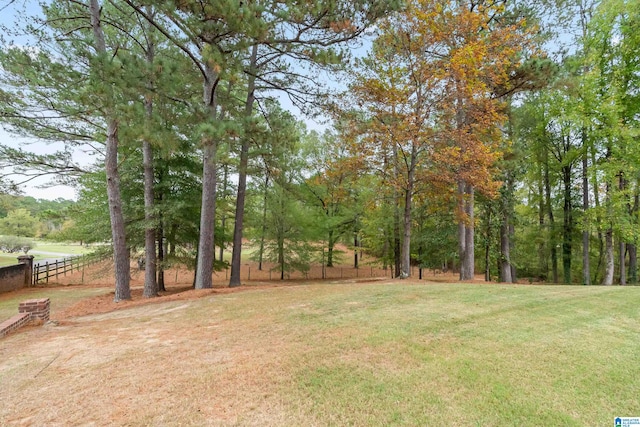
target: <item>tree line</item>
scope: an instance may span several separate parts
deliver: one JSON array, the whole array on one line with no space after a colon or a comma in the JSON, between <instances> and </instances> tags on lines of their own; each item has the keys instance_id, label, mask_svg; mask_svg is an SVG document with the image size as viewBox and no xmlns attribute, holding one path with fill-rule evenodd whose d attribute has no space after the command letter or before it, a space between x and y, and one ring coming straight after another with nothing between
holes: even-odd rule
<instances>
[{"instance_id":1,"label":"tree line","mask_svg":"<svg viewBox=\"0 0 640 427\"><path fill-rule=\"evenodd\" d=\"M163 270L170 261L194 262L196 288L211 288L211 271L225 263L224 251L230 247L230 286L239 286L243 241L250 238L256 262L274 261L282 278L289 269L306 269L311 263L334 264L336 243L348 243L356 266L360 249L376 256L400 278L411 275L411 266L458 270L463 281L484 270L486 279L513 282L522 277L568 283L624 283L637 281L638 168L637 143L639 58L638 1L499 2L426 0L279 1L153 2L91 1L49 1L38 15L24 14L24 21L6 30L0 57L0 119L7 128L20 135L63 144L63 150L46 156L2 146L3 165L54 175L57 182L72 183L80 190L69 233L84 241L107 240L113 244L117 300L130 298L129 271L131 249L141 249L146 259L144 296L153 297L164 287ZM312 131L282 107L283 96L309 114L325 114L332 126L324 132ZM72 153L81 148L101 160L90 166L77 164ZM325 85L332 78L342 85Z\"/></svg>"}]
</instances>

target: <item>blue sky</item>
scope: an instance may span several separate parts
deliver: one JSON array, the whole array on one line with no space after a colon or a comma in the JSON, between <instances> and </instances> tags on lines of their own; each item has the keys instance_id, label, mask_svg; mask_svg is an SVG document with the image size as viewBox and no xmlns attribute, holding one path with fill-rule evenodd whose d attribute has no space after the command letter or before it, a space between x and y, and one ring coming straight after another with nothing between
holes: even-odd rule
<instances>
[{"instance_id":1,"label":"blue sky","mask_svg":"<svg viewBox=\"0 0 640 427\"><path fill-rule=\"evenodd\" d=\"M33 16L39 14L41 9L37 1L16 0L12 2L9 0L0 0L0 26L12 27L19 20L27 16ZM21 187L25 195L46 199L55 199L60 197L68 199L75 199L76 195L73 188L66 186L56 186L48 188L39 188L49 180L47 179L36 179ZM35 152L45 154L51 153L63 148L61 145L57 146L36 140L28 140L9 133L4 129L0 128L0 144L15 148L23 148ZM13 40L16 44L26 43L27 38L17 38ZM23 178L16 176L12 180L18 182Z\"/></svg>"}]
</instances>

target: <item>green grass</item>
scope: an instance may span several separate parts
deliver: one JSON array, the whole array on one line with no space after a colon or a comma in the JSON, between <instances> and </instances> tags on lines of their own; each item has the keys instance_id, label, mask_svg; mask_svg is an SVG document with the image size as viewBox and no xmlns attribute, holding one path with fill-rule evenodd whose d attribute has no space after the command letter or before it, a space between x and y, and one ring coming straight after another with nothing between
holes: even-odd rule
<instances>
[{"instance_id":1,"label":"green grass","mask_svg":"<svg viewBox=\"0 0 640 427\"><path fill-rule=\"evenodd\" d=\"M189 301L167 301L77 320L72 328L49 331L43 338L75 343L75 347L56 361L58 368L46 371L52 388L66 386L69 376L82 377L83 368L107 382L113 366L130 366L131 372L146 372L135 384L156 379L173 393L172 404L161 411L143 412L144 405L133 405L123 425L166 424L198 425L216 423L197 408L229 408L229 418L219 425L492 426L609 426L615 417L640 415L640 287L530 286L459 284L338 284L334 283L262 289L229 294L216 294ZM72 288L34 290L34 296L50 296L55 310L101 289ZM114 378L100 391L125 390L131 396L152 391L134 387ZM0 314L16 309L18 301L0 302ZM147 372L140 361L152 355L158 359ZM30 382L21 389L26 394L40 392ZM83 359L84 351L101 357ZM116 397L106 394L103 400L112 401ZM7 353L9 358L28 356ZM111 352L117 340L119 352Z\"/></svg>"},{"instance_id":2,"label":"green grass","mask_svg":"<svg viewBox=\"0 0 640 427\"><path fill-rule=\"evenodd\" d=\"M322 296L309 301L309 307L287 318L288 328L300 331L301 340L307 338L310 351L295 356L296 385L290 390L317 422L338 425L392 425L565 426L610 425L615 416L635 416L640 413L640 288L446 285L411 286L396 285L353 288L344 293Z\"/></svg>"},{"instance_id":3,"label":"green grass","mask_svg":"<svg viewBox=\"0 0 640 427\"><path fill-rule=\"evenodd\" d=\"M93 248L90 247L88 248L79 244L63 244L55 242L36 241L36 245L32 250L54 253L68 254L79 255L89 253L93 251Z\"/></svg>"},{"instance_id":4,"label":"green grass","mask_svg":"<svg viewBox=\"0 0 640 427\"><path fill-rule=\"evenodd\" d=\"M42 259L51 258L56 256L50 254L79 255L86 254L92 252L94 249L90 247L88 248L78 244L68 244L35 240L35 244L32 250L29 254L34 256L34 261L36 262ZM10 254L6 253L0 253L0 267L10 265L17 264L17 257L23 252ZM36 252L47 252L47 254L40 254Z\"/></svg>"}]
</instances>

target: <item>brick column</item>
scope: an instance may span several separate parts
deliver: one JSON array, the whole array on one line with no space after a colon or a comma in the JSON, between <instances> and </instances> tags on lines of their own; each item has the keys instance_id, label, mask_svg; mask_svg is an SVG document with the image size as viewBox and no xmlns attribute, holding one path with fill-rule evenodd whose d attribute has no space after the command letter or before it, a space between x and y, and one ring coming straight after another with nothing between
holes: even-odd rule
<instances>
[{"instance_id":1,"label":"brick column","mask_svg":"<svg viewBox=\"0 0 640 427\"><path fill-rule=\"evenodd\" d=\"M32 286L33 268L33 263L34 255L22 255L18 257L19 264L25 264L25 273L24 286Z\"/></svg>"},{"instance_id":2,"label":"brick column","mask_svg":"<svg viewBox=\"0 0 640 427\"><path fill-rule=\"evenodd\" d=\"M40 320L44 322L48 321L50 317L50 302L49 298L42 298L40 299L35 299L24 301L19 304L19 313L29 313L32 320Z\"/></svg>"}]
</instances>

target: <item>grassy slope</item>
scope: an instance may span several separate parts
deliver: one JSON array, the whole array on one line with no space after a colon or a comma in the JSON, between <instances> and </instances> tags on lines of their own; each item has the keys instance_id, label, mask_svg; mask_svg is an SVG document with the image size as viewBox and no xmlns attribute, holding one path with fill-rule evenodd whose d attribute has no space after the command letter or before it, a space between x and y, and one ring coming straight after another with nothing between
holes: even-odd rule
<instances>
[{"instance_id":1,"label":"grassy slope","mask_svg":"<svg viewBox=\"0 0 640 427\"><path fill-rule=\"evenodd\" d=\"M51 391L69 386L70 378L88 378L84 389L48 403L49 411L58 411L57 422L78 422L90 414L97 418L113 416L110 405L100 406L98 402L118 402L117 392L132 399L122 422L131 425L327 425L612 426L614 417L640 415L640 287L517 286L460 284L412 285L402 284L329 284L288 287L211 296L188 302L167 302L83 318L72 327L32 333L52 341L48 345L60 356L45 375ZM0 361L0 383L4 374L12 388L0 396L27 405L22 412L37 413L39 398L52 399L49 392L39 391L31 377ZM46 344L33 342L26 331L23 336L8 337L2 353L7 361L39 356ZM139 389L139 381L159 384L156 394L170 393L171 399L157 410L142 403L153 399L154 387ZM74 418L65 408L79 408L94 391L101 399ZM116 364L127 376L135 372L143 378L134 382L111 375ZM58 341L77 344L74 350L54 345ZM141 364L140 355L156 358ZM64 305L64 297L59 295L56 304ZM101 386L92 392L87 391L95 383ZM27 374L32 365L24 363Z\"/></svg>"},{"instance_id":2,"label":"grassy slope","mask_svg":"<svg viewBox=\"0 0 640 427\"><path fill-rule=\"evenodd\" d=\"M311 396L305 405L318 422L326 420L338 425L474 425L563 426L610 425L615 416L631 416L640 413L640 345L639 288L564 287L439 285L354 288L344 293L313 298L303 310L286 318L290 329L299 330L313 350L295 357L296 383L290 392L301 400Z\"/></svg>"}]
</instances>

